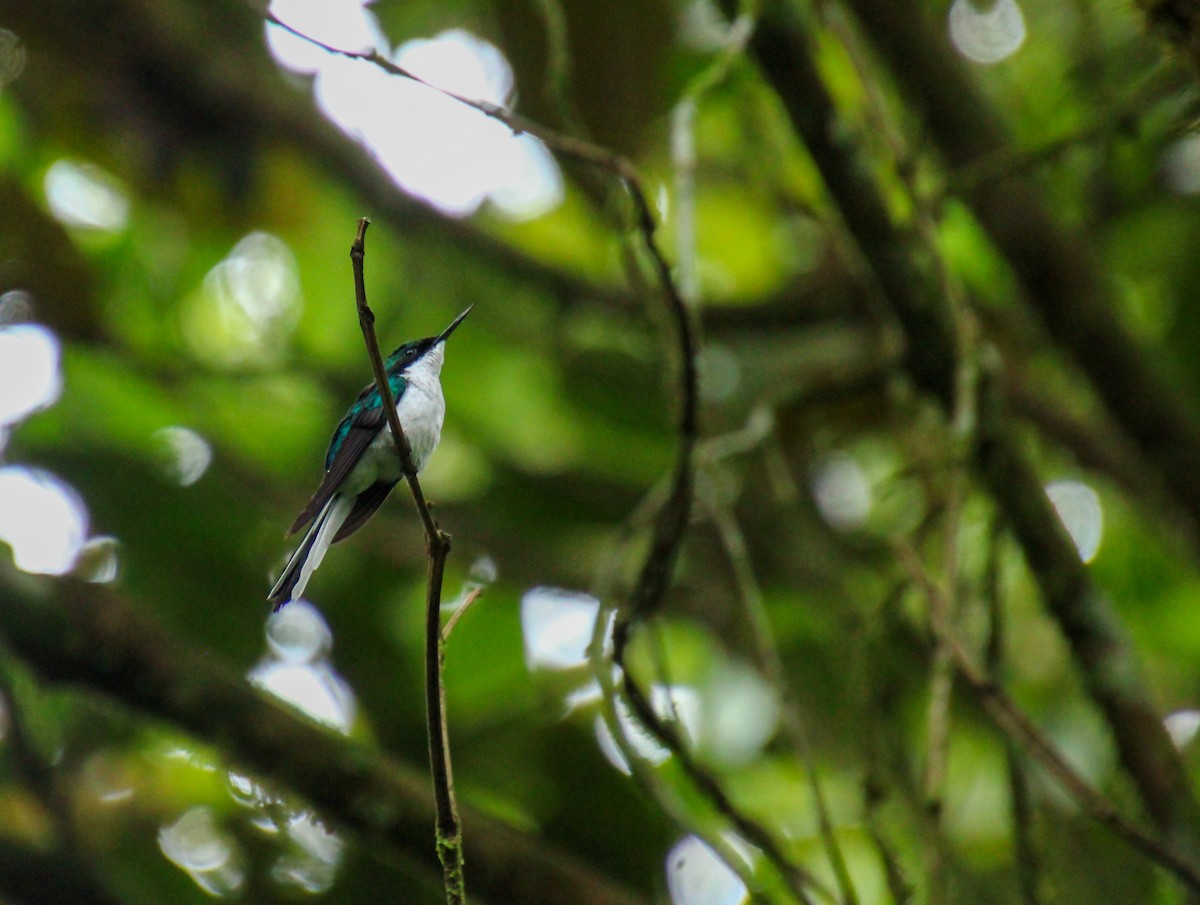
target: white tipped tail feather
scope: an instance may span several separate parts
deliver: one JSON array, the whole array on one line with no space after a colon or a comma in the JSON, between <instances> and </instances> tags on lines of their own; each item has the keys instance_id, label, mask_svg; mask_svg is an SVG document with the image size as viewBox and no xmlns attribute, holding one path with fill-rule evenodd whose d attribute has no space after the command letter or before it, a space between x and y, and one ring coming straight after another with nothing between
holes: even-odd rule
<instances>
[{"instance_id":1,"label":"white tipped tail feather","mask_svg":"<svg viewBox=\"0 0 1200 905\"><path fill-rule=\"evenodd\" d=\"M274 609L278 610L288 602L301 596L314 571L319 565L337 533L353 509L355 496L338 493L332 496L309 527L302 541L297 547L267 598L275 603Z\"/></svg>"}]
</instances>

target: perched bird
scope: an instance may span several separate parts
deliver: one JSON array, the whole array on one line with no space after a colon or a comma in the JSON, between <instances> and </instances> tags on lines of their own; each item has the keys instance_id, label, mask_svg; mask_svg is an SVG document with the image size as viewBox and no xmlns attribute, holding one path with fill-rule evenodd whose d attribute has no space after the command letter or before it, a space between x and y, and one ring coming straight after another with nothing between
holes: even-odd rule
<instances>
[{"instance_id":1,"label":"perched bird","mask_svg":"<svg viewBox=\"0 0 1200 905\"><path fill-rule=\"evenodd\" d=\"M354 533L375 513L403 474L377 385L373 382L362 390L335 430L326 455L324 480L290 528L289 535L310 526L268 596L275 612L300 595L330 545ZM417 470L421 470L438 444L446 406L439 379L445 355L445 341L469 313L473 305L461 313L440 335L409 342L396 349L384 362L397 412Z\"/></svg>"}]
</instances>

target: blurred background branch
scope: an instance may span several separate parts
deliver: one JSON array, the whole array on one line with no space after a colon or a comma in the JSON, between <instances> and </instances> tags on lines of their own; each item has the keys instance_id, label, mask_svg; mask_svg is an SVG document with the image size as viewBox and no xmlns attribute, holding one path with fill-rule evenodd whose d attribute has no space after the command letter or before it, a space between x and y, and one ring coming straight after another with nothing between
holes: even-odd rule
<instances>
[{"instance_id":1,"label":"blurred background branch","mask_svg":"<svg viewBox=\"0 0 1200 905\"><path fill-rule=\"evenodd\" d=\"M362 833L396 857L438 870L429 836L434 813L432 796L421 774L357 743L349 742L263 696L238 675L175 638L109 590L68 580L42 581L23 590L8 584L0 601L4 640L49 683L70 683L110 696L152 718L168 721L218 748L234 764L286 784L335 822ZM485 899L546 903L576 902L630 905L643 900L611 881L594 874L565 853L548 851L543 843L478 814L467 811L464 820L472 829L468 851L474 880Z\"/></svg>"},{"instance_id":2,"label":"blurred background branch","mask_svg":"<svg viewBox=\"0 0 1200 905\"><path fill-rule=\"evenodd\" d=\"M902 537L955 615L953 631L1087 787L1190 868L1195 858L1199 649L1195 399L1200 398L1197 95L1183 7L950 0L743 3L682 0L243 1L49 0L6 8L0 26L0 541L4 543L0 630L12 646L0 733L0 843L37 870L0 876L0 897L21 901L52 870L98 901L378 901L383 890L424 905L444 899L428 841L433 818L422 763L422 527L407 505L390 505L323 565L304 599L271 620L254 604L284 550L277 525L315 478L312 461L361 378L361 340L345 315L344 224L368 210L375 223L371 294L380 342L427 334L474 302L478 307L447 353L445 432L420 483L456 539L442 602L457 614L486 588L488 604L456 622L446 683L473 894L485 901L543 896L698 905L816 901L1184 901L1186 884L1066 797L949 670L945 640L929 630L930 596L894 554ZM621 650L640 720L604 652L620 601L646 623ZM376 62L333 55L263 20L263 9L324 44ZM325 725L311 728L265 696L288 701Z\"/></svg>"}]
</instances>

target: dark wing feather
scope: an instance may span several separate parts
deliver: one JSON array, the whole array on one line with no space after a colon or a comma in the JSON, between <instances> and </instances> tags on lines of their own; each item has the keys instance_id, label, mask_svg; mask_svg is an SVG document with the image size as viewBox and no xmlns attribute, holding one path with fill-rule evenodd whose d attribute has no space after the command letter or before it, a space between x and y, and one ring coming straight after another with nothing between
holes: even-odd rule
<instances>
[{"instance_id":1,"label":"dark wing feather","mask_svg":"<svg viewBox=\"0 0 1200 905\"><path fill-rule=\"evenodd\" d=\"M337 490L386 423L382 410L378 405L362 407L357 403L337 427L327 460L327 471L321 484L290 528L289 534L297 532L312 520ZM359 397L361 401L366 401L371 387Z\"/></svg>"},{"instance_id":2,"label":"dark wing feather","mask_svg":"<svg viewBox=\"0 0 1200 905\"><path fill-rule=\"evenodd\" d=\"M396 485L396 481L373 483L369 488L358 495L353 508L345 521L334 537L332 542L335 543L349 536L359 529L374 513L381 505Z\"/></svg>"}]
</instances>

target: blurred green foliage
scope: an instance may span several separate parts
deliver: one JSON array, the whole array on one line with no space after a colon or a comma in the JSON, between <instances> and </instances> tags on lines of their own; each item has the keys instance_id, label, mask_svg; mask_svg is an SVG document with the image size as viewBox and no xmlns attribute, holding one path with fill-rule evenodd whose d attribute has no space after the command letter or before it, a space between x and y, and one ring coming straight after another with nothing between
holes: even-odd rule
<instances>
[{"instance_id":1,"label":"blurred green foliage","mask_svg":"<svg viewBox=\"0 0 1200 905\"><path fill-rule=\"evenodd\" d=\"M456 776L463 800L565 848L654 901L669 901L664 857L687 831L605 758L597 745L594 698L569 709L588 672L531 669L521 623L521 597L534 585L623 593L645 528L635 515L672 466L675 353L650 272L630 240L626 200L603 173L564 162L565 198L536 219L513 219L493 203L457 221L404 196L364 151L322 119L305 76L283 72L271 57L253 4L49 0L0 11L0 25L19 39L24 68L0 88L0 315L17 290L62 344L62 397L0 435L3 465L45 468L80 494L91 534L117 538L120 592L216 658L246 672L264 655L265 594L289 547L282 533L317 482L328 434L369 373L355 316L348 251L357 216L372 216L366 280L384 346L435 332L469 303L477 309L451 342L442 381L449 407L442 443L422 481L454 543L446 596L453 597L485 556L499 573L452 635L446 665ZM744 57L697 102L694 237L681 233L670 113L693 79L717 58L724 26L708 2L546 0L379 3L369 7L391 45L461 27L498 44L512 66L520 112L633 157L664 220L658 236L674 261L679 243L693 243L705 336L702 462L695 516L659 632L670 681L696 688L706 708L740 675L764 675L743 598L761 593L793 707L804 716L818 778L863 904L892 901L872 832L886 840L923 903L931 849L940 846L951 902L1019 901L1005 742L964 692L953 695L942 830L934 831L921 803L932 653L925 602L890 555L889 539L910 536L940 581L949 535L955 535L964 638L983 645L989 580L1000 590L1011 690L1084 776L1137 815L1110 740L987 497L964 477L959 440L899 375L896 339L814 170L774 97ZM1119 295L1122 319L1183 394L1200 395L1196 195L1171 191L1165 160L1195 115L1195 81L1170 63L1127 5L1026 1L1027 42L1005 62L971 70L1014 134L1015 158L992 163L1029 169L1063 222L1091 241ZM1163 712L1195 709L1200 688L1200 624L1194 540L1137 476L1086 455L1114 436L1083 379L1028 313L1005 262L955 194L979 173L945 171L845 10L828 4L819 62L842 112L847 139L867 147L896 219L926 240L951 297L965 298L1011 370L1083 427L1031 416L1013 423L1045 478L1082 480L1099 495L1104 533L1092 571L1131 632ZM285 843L254 829L248 809L231 796L222 753L107 701L39 683L7 654L5 701L27 722L30 748L52 763L77 848L122 902L205 902L207 894L161 854L160 833L192 808L208 807L240 853L240 901L376 902L382 889L408 889L411 902L439 901L441 891L420 869L379 860L352 838L327 888L302 894L272 873ZM406 493L398 492L366 529L333 549L308 589L334 637L332 660L359 702L355 733L418 765L427 756L421 707L424 540ZM1034 767L1029 773L1042 892L1060 903L1179 901L1171 881L1089 821ZM699 745L740 808L778 831L792 856L830 885L806 774L782 731L741 749L748 727L707 723ZM0 841L49 850L64 831L23 772L11 735L0 734ZM47 173L62 160L87 168L129 207L115 229L71 225L49 199ZM159 432L182 425L211 447L211 465L184 487ZM669 762L655 770L696 829L726 828ZM718 518L735 523L749 559L731 558ZM730 705L770 709L752 696ZM648 677L656 658L636 651ZM923 4L943 22L947 5Z\"/></svg>"}]
</instances>

